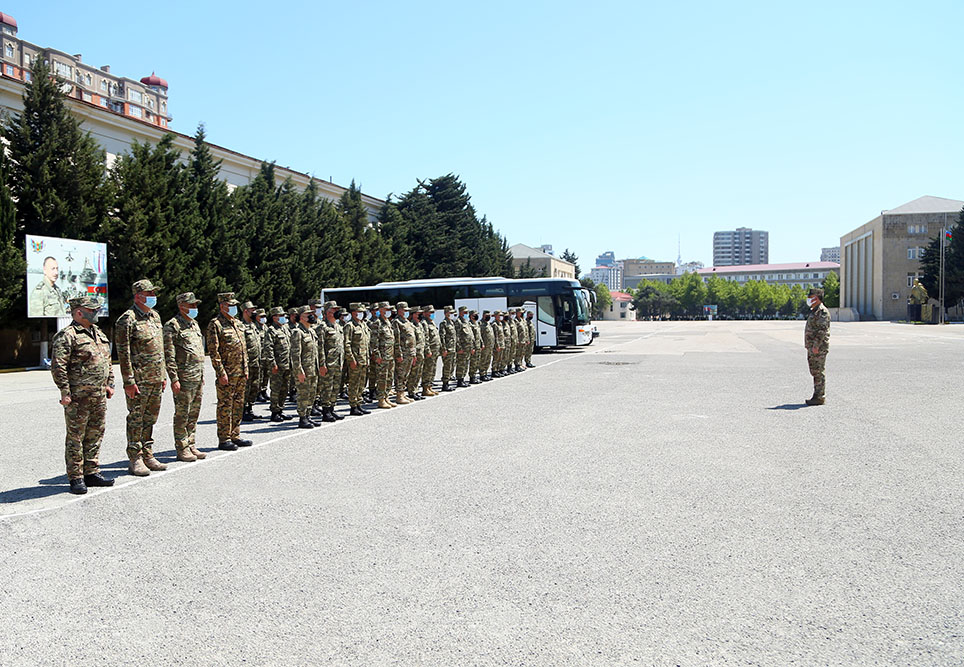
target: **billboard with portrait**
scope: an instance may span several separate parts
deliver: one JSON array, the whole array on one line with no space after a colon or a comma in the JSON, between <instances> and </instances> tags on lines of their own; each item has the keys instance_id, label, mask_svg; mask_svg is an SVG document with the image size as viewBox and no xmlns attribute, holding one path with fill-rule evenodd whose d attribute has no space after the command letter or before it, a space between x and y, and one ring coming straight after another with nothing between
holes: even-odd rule
<instances>
[{"instance_id":1,"label":"billboard with portrait","mask_svg":"<svg viewBox=\"0 0 964 667\"><path fill-rule=\"evenodd\" d=\"M107 297L107 244L68 239L28 235L25 240L26 264L27 314L28 318L69 317L67 300L84 295L98 299L101 305L99 313L102 318L108 314Z\"/></svg>"}]
</instances>

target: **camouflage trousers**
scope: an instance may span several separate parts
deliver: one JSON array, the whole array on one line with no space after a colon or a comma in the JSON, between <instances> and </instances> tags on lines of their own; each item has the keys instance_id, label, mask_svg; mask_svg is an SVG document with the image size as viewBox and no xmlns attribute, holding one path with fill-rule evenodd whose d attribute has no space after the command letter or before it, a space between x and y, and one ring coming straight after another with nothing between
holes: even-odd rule
<instances>
[{"instance_id":1,"label":"camouflage trousers","mask_svg":"<svg viewBox=\"0 0 964 667\"><path fill-rule=\"evenodd\" d=\"M71 388L71 403L64 408L66 427L65 458L67 475L70 480L80 478L85 474L94 474L99 472L98 454L105 430L105 420L107 400L105 388L93 388L86 390Z\"/></svg>"},{"instance_id":2,"label":"camouflage trousers","mask_svg":"<svg viewBox=\"0 0 964 667\"><path fill-rule=\"evenodd\" d=\"M246 385L245 404L252 405L257 401L257 397L261 387L260 368L260 364L249 364L249 374Z\"/></svg>"},{"instance_id":3,"label":"camouflage trousers","mask_svg":"<svg viewBox=\"0 0 964 667\"><path fill-rule=\"evenodd\" d=\"M491 347L485 347L480 351L479 362L479 372L483 375L487 375L492 364L492 358L493 356Z\"/></svg>"},{"instance_id":4,"label":"camouflage trousers","mask_svg":"<svg viewBox=\"0 0 964 667\"><path fill-rule=\"evenodd\" d=\"M456 364L456 352L448 352L447 355L442 358L442 383L448 383L454 375L454 371Z\"/></svg>"},{"instance_id":5,"label":"camouflage trousers","mask_svg":"<svg viewBox=\"0 0 964 667\"><path fill-rule=\"evenodd\" d=\"M175 409L174 413L173 430L176 450L180 452L192 445L196 445L196 427L201 405L203 381L187 381L181 380L179 393L174 396L174 403Z\"/></svg>"},{"instance_id":6,"label":"camouflage trousers","mask_svg":"<svg viewBox=\"0 0 964 667\"><path fill-rule=\"evenodd\" d=\"M329 367L326 375L318 378L320 387L318 393L320 401L324 407L332 407L336 404L338 396L341 390L343 371L343 365L339 364L333 367Z\"/></svg>"},{"instance_id":7,"label":"camouflage trousers","mask_svg":"<svg viewBox=\"0 0 964 667\"><path fill-rule=\"evenodd\" d=\"M243 375L238 377L228 377L227 385L223 385L220 381L216 381L217 405L217 433L219 442L225 442L229 440L240 438L240 427L244 404L246 379Z\"/></svg>"},{"instance_id":8,"label":"camouflage trousers","mask_svg":"<svg viewBox=\"0 0 964 667\"><path fill-rule=\"evenodd\" d=\"M368 384L370 398L374 401L377 394L377 389L378 365L372 360L367 367L367 371L366 380Z\"/></svg>"},{"instance_id":9,"label":"camouflage trousers","mask_svg":"<svg viewBox=\"0 0 964 667\"><path fill-rule=\"evenodd\" d=\"M471 351L466 349L465 352L457 353L456 360L455 376L457 380L464 380L467 375L470 361Z\"/></svg>"},{"instance_id":10,"label":"camouflage trousers","mask_svg":"<svg viewBox=\"0 0 964 667\"><path fill-rule=\"evenodd\" d=\"M317 388L317 382L318 376L314 373L308 372L303 382L296 380L297 404L297 412L300 417L308 417L312 407L316 396Z\"/></svg>"},{"instance_id":11,"label":"camouflage trousers","mask_svg":"<svg viewBox=\"0 0 964 667\"><path fill-rule=\"evenodd\" d=\"M521 366L524 361L524 350L526 346L526 341L520 341L516 348L515 353L515 363Z\"/></svg>"},{"instance_id":12,"label":"camouflage trousers","mask_svg":"<svg viewBox=\"0 0 964 667\"><path fill-rule=\"evenodd\" d=\"M348 389L349 403L351 407L359 407L362 403L362 395L369 370L368 365L358 365L354 368L350 368L350 364L345 364L348 369Z\"/></svg>"},{"instance_id":13,"label":"camouflage trousers","mask_svg":"<svg viewBox=\"0 0 964 667\"><path fill-rule=\"evenodd\" d=\"M388 393L391 384L394 371L394 359L384 357L381 364L376 364L377 384L377 397L379 400L388 398Z\"/></svg>"},{"instance_id":14,"label":"camouflage trousers","mask_svg":"<svg viewBox=\"0 0 964 667\"><path fill-rule=\"evenodd\" d=\"M395 380L394 388L397 393L407 390L408 380L413 368L414 356L403 354L401 361L395 361L394 382Z\"/></svg>"},{"instance_id":15,"label":"camouflage trousers","mask_svg":"<svg viewBox=\"0 0 964 667\"><path fill-rule=\"evenodd\" d=\"M813 377L814 393L814 398L825 398L825 366L827 354L826 352L814 354L808 350L808 364L810 373Z\"/></svg>"},{"instance_id":16,"label":"camouflage trousers","mask_svg":"<svg viewBox=\"0 0 964 667\"><path fill-rule=\"evenodd\" d=\"M287 399L288 389L290 382L290 369L279 367L277 373L270 373L270 412L275 413L282 412Z\"/></svg>"},{"instance_id":17,"label":"camouflage trousers","mask_svg":"<svg viewBox=\"0 0 964 667\"><path fill-rule=\"evenodd\" d=\"M406 389L409 395L416 393L420 385L424 360L423 356L416 354L413 365L409 373Z\"/></svg>"},{"instance_id":18,"label":"camouflage trousers","mask_svg":"<svg viewBox=\"0 0 964 667\"><path fill-rule=\"evenodd\" d=\"M503 353L497 348L493 348L492 353L492 363L491 365L493 372L502 370L502 359Z\"/></svg>"},{"instance_id":19,"label":"camouflage trousers","mask_svg":"<svg viewBox=\"0 0 964 667\"><path fill-rule=\"evenodd\" d=\"M268 389L271 372L271 364L266 361L262 361L260 365L260 391L264 392Z\"/></svg>"},{"instance_id":20,"label":"camouflage trousers","mask_svg":"<svg viewBox=\"0 0 964 667\"><path fill-rule=\"evenodd\" d=\"M531 360L534 349L534 341L528 344L525 348L524 356L526 364L531 364Z\"/></svg>"},{"instance_id":21,"label":"camouflage trousers","mask_svg":"<svg viewBox=\"0 0 964 667\"><path fill-rule=\"evenodd\" d=\"M131 398L125 394L128 409L127 424L127 453L129 457L135 457L140 454L145 458L151 458L153 454L153 428L157 420L161 402L162 390L162 383L137 384L140 393Z\"/></svg>"},{"instance_id":22,"label":"camouflage trousers","mask_svg":"<svg viewBox=\"0 0 964 667\"><path fill-rule=\"evenodd\" d=\"M421 372L421 381L422 387L432 387L437 369L437 361L438 357L433 355L424 359L423 362Z\"/></svg>"},{"instance_id":23,"label":"camouflage trousers","mask_svg":"<svg viewBox=\"0 0 964 667\"><path fill-rule=\"evenodd\" d=\"M349 372L348 363L343 361L342 366L342 370L337 394L343 391L347 391L348 380L349 376Z\"/></svg>"},{"instance_id":24,"label":"camouflage trousers","mask_svg":"<svg viewBox=\"0 0 964 667\"><path fill-rule=\"evenodd\" d=\"M469 358L469 374L470 378L474 378L479 368L480 351L477 348L471 351Z\"/></svg>"}]
</instances>

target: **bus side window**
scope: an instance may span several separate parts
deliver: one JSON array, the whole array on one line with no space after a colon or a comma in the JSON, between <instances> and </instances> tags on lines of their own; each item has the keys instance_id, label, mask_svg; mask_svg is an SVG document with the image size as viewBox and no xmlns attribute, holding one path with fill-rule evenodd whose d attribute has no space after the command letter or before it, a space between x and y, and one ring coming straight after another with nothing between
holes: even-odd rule
<instances>
[{"instance_id":1,"label":"bus side window","mask_svg":"<svg viewBox=\"0 0 964 667\"><path fill-rule=\"evenodd\" d=\"M555 325L555 309L553 308L552 297L548 296L540 296L538 299L538 320L543 323L551 325Z\"/></svg>"}]
</instances>

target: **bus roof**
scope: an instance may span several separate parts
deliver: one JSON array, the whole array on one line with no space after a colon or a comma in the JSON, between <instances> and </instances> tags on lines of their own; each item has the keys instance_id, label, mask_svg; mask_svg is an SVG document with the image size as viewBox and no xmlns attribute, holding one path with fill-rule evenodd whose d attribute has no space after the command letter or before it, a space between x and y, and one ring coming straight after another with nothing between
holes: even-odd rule
<instances>
[{"instance_id":1,"label":"bus roof","mask_svg":"<svg viewBox=\"0 0 964 667\"><path fill-rule=\"evenodd\" d=\"M509 279L502 277L485 277L481 278L467 277L458 277L454 278L422 279L405 281L383 282L376 285L352 287L337 287L325 288L325 291L338 290L364 290L388 288L415 287L451 286L502 283L526 284L548 282L564 282L574 287L580 287L578 282L568 278L543 278Z\"/></svg>"}]
</instances>

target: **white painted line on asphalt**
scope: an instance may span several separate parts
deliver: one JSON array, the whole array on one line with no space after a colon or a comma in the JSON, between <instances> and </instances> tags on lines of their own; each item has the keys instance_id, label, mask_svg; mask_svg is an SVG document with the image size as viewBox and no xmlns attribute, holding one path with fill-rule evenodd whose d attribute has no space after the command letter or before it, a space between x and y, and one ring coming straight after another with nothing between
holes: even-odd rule
<instances>
[{"instance_id":1,"label":"white painted line on asphalt","mask_svg":"<svg viewBox=\"0 0 964 667\"><path fill-rule=\"evenodd\" d=\"M67 507L73 504L91 499L103 493L109 493L141 483L163 478L181 471L203 469L203 465L194 465L186 463L143 477L135 477L120 483L115 482L114 487L96 487L88 490L88 494L69 497L54 505L16 513L0 514L0 521L49 512ZM208 464L229 459L233 454L237 454L294 438L311 434L315 429L299 429L293 431L233 452L219 453L203 463ZM615 348L642 340L662 332L654 331L634 339L589 352L593 354L603 353ZM580 357L581 354L568 354L557 359L536 366L528 371L543 369L557 363ZM352 417L336 422L322 424L325 429L342 426L353 422ZM464 388L456 391L441 393L432 399L448 396L463 395ZM390 412L389 410L375 408L367 418ZM477 390L490 383L474 386ZM417 402L409 405L416 406L423 402Z\"/></svg>"}]
</instances>

